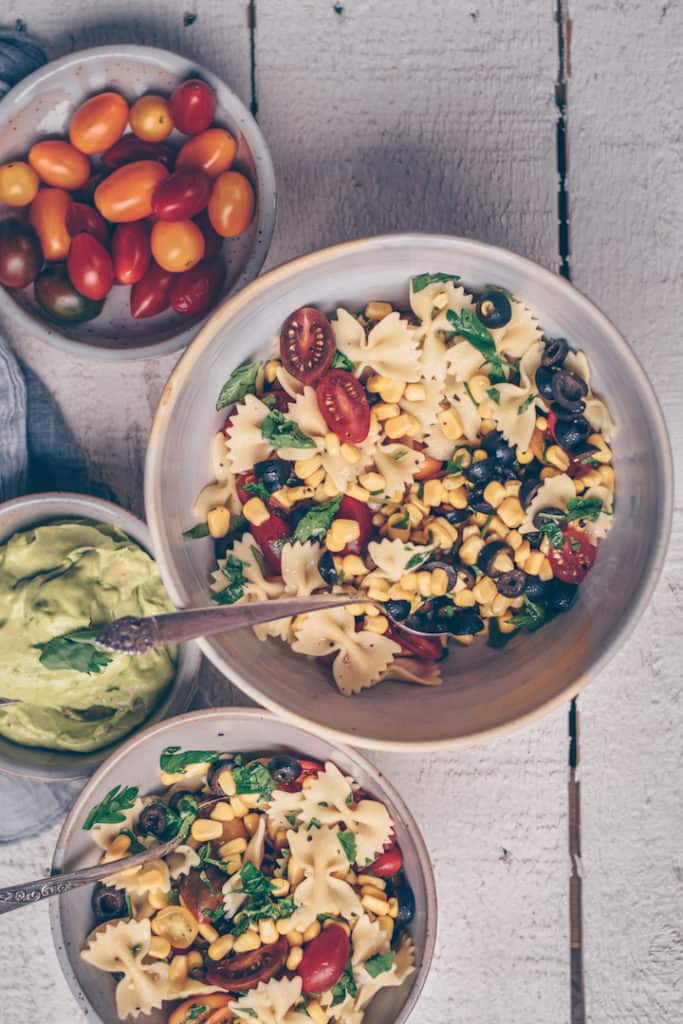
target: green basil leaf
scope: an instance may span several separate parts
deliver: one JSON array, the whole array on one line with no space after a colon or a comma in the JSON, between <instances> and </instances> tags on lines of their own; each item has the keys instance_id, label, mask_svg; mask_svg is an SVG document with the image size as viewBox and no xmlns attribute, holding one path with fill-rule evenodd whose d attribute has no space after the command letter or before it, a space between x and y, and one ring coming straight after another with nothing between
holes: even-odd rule
<instances>
[{"instance_id":1,"label":"green basil leaf","mask_svg":"<svg viewBox=\"0 0 683 1024\"><path fill-rule=\"evenodd\" d=\"M342 499L341 495L325 503L314 506L302 517L295 529L294 539L302 543L310 539L321 540L325 537L340 506Z\"/></svg>"},{"instance_id":2,"label":"green basil leaf","mask_svg":"<svg viewBox=\"0 0 683 1024\"><path fill-rule=\"evenodd\" d=\"M88 674L97 674L113 661L114 655L97 648L94 642L99 630L94 628L87 628L73 631L62 636L53 638L47 642L33 645L40 653L39 659L45 668L52 670L71 670Z\"/></svg>"},{"instance_id":3,"label":"green basil leaf","mask_svg":"<svg viewBox=\"0 0 683 1024\"><path fill-rule=\"evenodd\" d=\"M549 542L554 549L558 550L562 548L564 544L564 535L559 525L555 522L547 522L540 525L539 532L548 537Z\"/></svg>"},{"instance_id":4,"label":"green basil leaf","mask_svg":"<svg viewBox=\"0 0 683 1024\"><path fill-rule=\"evenodd\" d=\"M137 786L124 787L118 785L109 791L102 801L90 810L82 827L86 830L90 830L96 824L117 824L126 820L123 812L132 808L139 791Z\"/></svg>"},{"instance_id":5,"label":"green basil leaf","mask_svg":"<svg viewBox=\"0 0 683 1024\"><path fill-rule=\"evenodd\" d=\"M278 409L273 409L262 423L262 437L272 443L275 448L315 448L315 441L301 432L295 423L287 419Z\"/></svg>"},{"instance_id":6,"label":"green basil leaf","mask_svg":"<svg viewBox=\"0 0 683 1024\"><path fill-rule=\"evenodd\" d=\"M460 276L439 272L434 274L424 273L411 278L411 287L414 294L425 289L430 283L455 282L460 280Z\"/></svg>"},{"instance_id":7,"label":"green basil leaf","mask_svg":"<svg viewBox=\"0 0 683 1024\"><path fill-rule=\"evenodd\" d=\"M348 860L350 865L355 863L357 855L357 847L355 834L353 832L346 830L348 831L339 831L337 834L341 845Z\"/></svg>"},{"instance_id":8,"label":"green basil leaf","mask_svg":"<svg viewBox=\"0 0 683 1024\"><path fill-rule=\"evenodd\" d=\"M535 631L545 624L548 619L548 613L544 607L532 601L525 597L525 602L524 609L512 617L510 621L518 628L531 632Z\"/></svg>"},{"instance_id":9,"label":"green basil leaf","mask_svg":"<svg viewBox=\"0 0 683 1024\"><path fill-rule=\"evenodd\" d=\"M258 793L264 799L268 799L275 787L275 783L268 769L261 762L256 761L246 766L238 766L233 769L233 777L236 784L237 794L249 794Z\"/></svg>"},{"instance_id":10,"label":"green basil leaf","mask_svg":"<svg viewBox=\"0 0 683 1024\"><path fill-rule=\"evenodd\" d=\"M255 393L258 374L262 366L261 362L242 365L233 371L221 390L216 403L217 411L241 401L249 393Z\"/></svg>"}]
</instances>

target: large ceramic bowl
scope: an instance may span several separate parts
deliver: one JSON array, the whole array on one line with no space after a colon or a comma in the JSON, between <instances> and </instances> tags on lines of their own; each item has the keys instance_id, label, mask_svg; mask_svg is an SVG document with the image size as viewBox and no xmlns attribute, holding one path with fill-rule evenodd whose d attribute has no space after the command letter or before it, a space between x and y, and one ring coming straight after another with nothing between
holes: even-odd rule
<instances>
[{"instance_id":1,"label":"large ceramic bowl","mask_svg":"<svg viewBox=\"0 0 683 1024\"><path fill-rule=\"evenodd\" d=\"M360 754L345 747L333 744L257 709L234 708L195 712L158 724L129 740L100 767L74 804L60 832L53 862L53 873L64 873L95 863L97 849L82 826L88 810L116 784L138 785L141 794L159 790L159 757L164 747L175 745L187 749L211 749L248 752L276 751L297 753L320 761L331 760L343 771L352 776L365 791L383 801L389 809L404 858L405 874L415 894L416 914L410 928L416 951L416 971L401 987L384 990L372 1002L364 1018L365 1024L403 1024L408 1018L424 985L434 950L437 914L434 876L426 846L413 817L390 782ZM80 956L83 940L92 928L91 887L84 887L51 901L52 932L61 966L82 1012L100 1024L117 1024L114 1002L115 983L112 977L85 963ZM162 1024L167 1015L159 1011L139 1019L152 1024Z\"/></svg>"},{"instance_id":2,"label":"large ceramic bowl","mask_svg":"<svg viewBox=\"0 0 683 1024\"><path fill-rule=\"evenodd\" d=\"M177 54L153 47L114 44L77 52L43 66L12 89L0 103L0 165L13 159L25 159L30 146L41 138L65 135L73 111L91 95L108 89L120 92L131 102L146 93L170 94L177 83L188 77L202 77L214 90L218 101L214 124L227 128L239 143L234 168L243 171L256 187L257 203L254 218L248 230L240 238L223 242L223 255L227 270L222 297L246 285L260 272L270 244L275 217L275 182L271 158L260 129L244 104L221 79L205 68ZM5 317L24 320L27 330L76 355L88 354L104 360L160 355L180 349L190 341L203 317L183 317L170 310L152 318L134 321L129 312L129 287L115 287L107 298L103 311L96 319L81 325L56 325L48 321L33 297L33 285L17 292L0 288L0 311ZM0 206L0 216L21 216L21 212ZM169 140L179 142L185 138L175 131Z\"/></svg>"},{"instance_id":3,"label":"large ceramic bowl","mask_svg":"<svg viewBox=\"0 0 683 1024\"><path fill-rule=\"evenodd\" d=\"M618 423L614 447L617 481L615 522L574 608L533 635L521 638L503 652L478 644L454 650L442 666L445 682L437 689L387 682L348 699L332 687L327 666L300 658L275 639L264 645L248 632L206 639L200 645L212 662L254 699L298 722L362 746L401 749L432 748L470 742L530 720L571 697L602 668L632 630L651 593L665 557L672 509L671 457L665 425L652 389L628 345L608 319L567 281L510 252L465 239L417 234L388 236L348 243L298 259L265 275L216 312L175 369L167 385L153 424L146 470L146 508L161 571L173 600L179 605L205 604L213 548L208 540L184 542L181 532L190 524L193 499L210 476L210 441L225 419L214 407L217 388L237 364L267 347L285 317L297 306L315 304L328 311L339 305L361 309L371 297L407 304L409 276L439 271L457 274L471 287L493 282L524 298L548 333L567 337L573 346L585 350L591 363L595 389L605 397Z\"/></svg>"},{"instance_id":4,"label":"large ceramic bowl","mask_svg":"<svg viewBox=\"0 0 683 1024\"><path fill-rule=\"evenodd\" d=\"M29 495L0 504L0 544L4 544L14 533L45 522L67 519L86 519L116 525L151 553L153 548L147 525L127 511L107 501L89 496L62 492ZM85 778L120 745L123 740L94 752L83 754L21 746L0 737L0 773L51 782L62 780ZM176 675L164 698L144 724L149 724L182 712L189 706L194 692L200 660L200 653L195 643L181 645Z\"/></svg>"}]
</instances>

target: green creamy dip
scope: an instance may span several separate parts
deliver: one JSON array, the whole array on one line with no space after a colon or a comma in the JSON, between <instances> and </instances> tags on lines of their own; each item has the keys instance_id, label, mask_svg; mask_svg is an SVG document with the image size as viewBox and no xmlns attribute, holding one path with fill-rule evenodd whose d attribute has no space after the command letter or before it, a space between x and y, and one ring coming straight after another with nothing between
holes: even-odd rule
<instances>
[{"instance_id":1,"label":"green creamy dip","mask_svg":"<svg viewBox=\"0 0 683 1024\"><path fill-rule=\"evenodd\" d=\"M24 704L0 707L0 735L19 744L88 753L119 739L140 724L156 706L175 675L177 648L155 648L139 656L116 655L97 673L90 674L68 667L51 669L40 663L41 650L33 646L82 628L102 625L124 615L144 616L173 610L153 560L138 544L116 527L84 520L51 522L13 535L0 549L0 697L20 699Z\"/></svg>"}]
</instances>

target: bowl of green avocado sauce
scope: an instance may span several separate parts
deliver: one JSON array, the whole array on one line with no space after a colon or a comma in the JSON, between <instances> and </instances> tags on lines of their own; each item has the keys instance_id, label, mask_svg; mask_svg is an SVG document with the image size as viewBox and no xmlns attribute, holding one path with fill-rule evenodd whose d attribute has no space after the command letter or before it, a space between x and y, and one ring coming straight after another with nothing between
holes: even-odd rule
<instances>
[{"instance_id":1,"label":"bowl of green avocado sauce","mask_svg":"<svg viewBox=\"0 0 683 1024\"><path fill-rule=\"evenodd\" d=\"M118 506L90 497L57 493L28 496L0 505L0 699L16 703L0 703L0 770L41 778L86 776L124 738L140 727L188 708L200 659L194 644L153 649L135 657L99 651L92 640L103 625L124 615L145 616L174 610L151 553L146 525Z\"/></svg>"}]
</instances>

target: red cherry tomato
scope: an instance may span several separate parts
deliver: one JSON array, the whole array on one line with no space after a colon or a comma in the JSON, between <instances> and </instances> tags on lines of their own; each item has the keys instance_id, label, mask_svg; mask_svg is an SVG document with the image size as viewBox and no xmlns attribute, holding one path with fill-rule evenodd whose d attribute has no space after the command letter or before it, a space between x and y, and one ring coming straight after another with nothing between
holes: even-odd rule
<instances>
[{"instance_id":1,"label":"red cherry tomato","mask_svg":"<svg viewBox=\"0 0 683 1024\"><path fill-rule=\"evenodd\" d=\"M91 206L84 203L73 201L68 210L66 220L67 230L72 237L82 233L92 234L102 245L107 246L109 242L109 231L106 223L99 213Z\"/></svg>"},{"instance_id":2,"label":"red cherry tomato","mask_svg":"<svg viewBox=\"0 0 683 1024\"><path fill-rule=\"evenodd\" d=\"M174 276L173 272L166 272L153 261L141 279L132 286L130 297L130 307L133 318L140 319L157 315L170 307L170 294Z\"/></svg>"},{"instance_id":3,"label":"red cherry tomato","mask_svg":"<svg viewBox=\"0 0 683 1024\"><path fill-rule=\"evenodd\" d=\"M207 211L203 210L199 215L194 218L194 221L200 229L205 239L205 245L204 260L212 260L218 255L222 248L223 238L213 229Z\"/></svg>"},{"instance_id":4,"label":"red cherry tomato","mask_svg":"<svg viewBox=\"0 0 683 1024\"><path fill-rule=\"evenodd\" d=\"M112 261L108 252L101 243L92 234L82 233L75 236L72 240L67 259L67 271L72 284L80 294L93 300L103 300L113 286L114 276Z\"/></svg>"},{"instance_id":5,"label":"red cherry tomato","mask_svg":"<svg viewBox=\"0 0 683 1024\"><path fill-rule=\"evenodd\" d=\"M283 323L280 334L280 354L284 367L292 376L306 384L315 384L330 366L336 349L333 331L329 320L316 307L301 307L293 312Z\"/></svg>"},{"instance_id":6,"label":"red cherry tomato","mask_svg":"<svg viewBox=\"0 0 683 1024\"><path fill-rule=\"evenodd\" d=\"M327 991L337 984L349 960L350 946L349 938L344 929L339 924L333 924L321 931L319 935L304 947L303 957L298 969L302 982L302 993L321 993Z\"/></svg>"},{"instance_id":7,"label":"red cherry tomato","mask_svg":"<svg viewBox=\"0 0 683 1024\"><path fill-rule=\"evenodd\" d=\"M546 435L555 443L557 443L555 436L555 429L558 417L556 413L551 408L547 415L547 426Z\"/></svg>"},{"instance_id":8,"label":"red cherry tomato","mask_svg":"<svg viewBox=\"0 0 683 1024\"><path fill-rule=\"evenodd\" d=\"M562 548L556 549L551 545L548 552L548 556L555 577L566 583L577 584L582 582L595 561L596 549L583 531L575 527L568 526L562 529L565 539Z\"/></svg>"},{"instance_id":9,"label":"red cherry tomato","mask_svg":"<svg viewBox=\"0 0 683 1024\"><path fill-rule=\"evenodd\" d=\"M400 871L403 865L403 857L400 848L394 843L390 848L383 853L365 870L370 873L386 879Z\"/></svg>"},{"instance_id":10,"label":"red cherry tomato","mask_svg":"<svg viewBox=\"0 0 683 1024\"><path fill-rule=\"evenodd\" d=\"M404 653L414 655L425 661L438 661L446 655L446 649L438 637L419 636L412 633L391 622L385 635L400 645Z\"/></svg>"},{"instance_id":11,"label":"red cherry tomato","mask_svg":"<svg viewBox=\"0 0 683 1024\"><path fill-rule=\"evenodd\" d=\"M177 129L186 135L195 135L208 129L215 115L216 109L216 98L212 89L204 82L198 79L190 79L179 84L172 93L170 103L174 123Z\"/></svg>"},{"instance_id":12,"label":"red cherry tomato","mask_svg":"<svg viewBox=\"0 0 683 1024\"><path fill-rule=\"evenodd\" d=\"M148 270L151 260L150 233L150 226L145 220L117 224L112 239L112 252L115 280L118 284L129 285L134 285L142 279Z\"/></svg>"},{"instance_id":13,"label":"red cherry tomato","mask_svg":"<svg viewBox=\"0 0 683 1024\"><path fill-rule=\"evenodd\" d=\"M208 175L200 170L188 168L175 171L166 180L162 181L155 191L152 201L153 212L160 220L173 221L185 220L193 217L206 207L211 193L212 183Z\"/></svg>"},{"instance_id":14,"label":"red cherry tomato","mask_svg":"<svg viewBox=\"0 0 683 1024\"><path fill-rule=\"evenodd\" d=\"M354 443L362 442L368 436L370 425L370 408L363 386L357 378L347 371L339 369L327 371L316 387L316 395L318 406L327 425L343 442Z\"/></svg>"},{"instance_id":15,"label":"red cherry tomato","mask_svg":"<svg viewBox=\"0 0 683 1024\"><path fill-rule=\"evenodd\" d=\"M367 505L346 494L342 499L336 518L351 519L358 523L360 532L358 538L348 543L340 554L360 554L373 534L372 513Z\"/></svg>"},{"instance_id":16,"label":"red cherry tomato","mask_svg":"<svg viewBox=\"0 0 683 1024\"><path fill-rule=\"evenodd\" d=\"M281 550L284 541L291 537L291 527L285 518L278 511L273 511L268 520L258 526L250 523L251 531L259 546L264 557L265 564L268 570L275 575L281 575Z\"/></svg>"},{"instance_id":17,"label":"red cherry tomato","mask_svg":"<svg viewBox=\"0 0 683 1024\"><path fill-rule=\"evenodd\" d=\"M303 782L306 778L316 776L322 771L324 766L319 762L301 758L297 758L301 770L299 775L294 781L287 783L280 783L279 788L288 792L297 792L301 790Z\"/></svg>"},{"instance_id":18,"label":"red cherry tomato","mask_svg":"<svg viewBox=\"0 0 683 1024\"><path fill-rule=\"evenodd\" d=\"M104 167L110 170L116 169L125 164L142 160L156 160L169 168L173 165L176 154L176 149L172 144L165 142L150 142L127 136L116 143L102 155L101 160Z\"/></svg>"},{"instance_id":19,"label":"red cherry tomato","mask_svg":"<svg viewBox=\"0 0 683 1024\"><path fill-rule=\"evenodd\" d=\"M228 956L217 962L210 962L206 974L206 981L210 984L232 992L244 992L255 987L261 982L266 982L283 967L289 952L289 946L285 936L281 936L275 944L262 945L257 949L235 956Z\"/></svg>"},{"instance_id":20,"label":"red cherry tomato","mask_svg":"<svg viewBox=\"0 0 683 1024\"><path fill-rule=\"evenodd\" d=\"M225 269L223 263L218 260L209 261L205 258L189 270L176 276L171 292L171 306L177 312L184 315L195 315L206 311L216 299L225 276Z\"/></svg>"}]
</instances>

